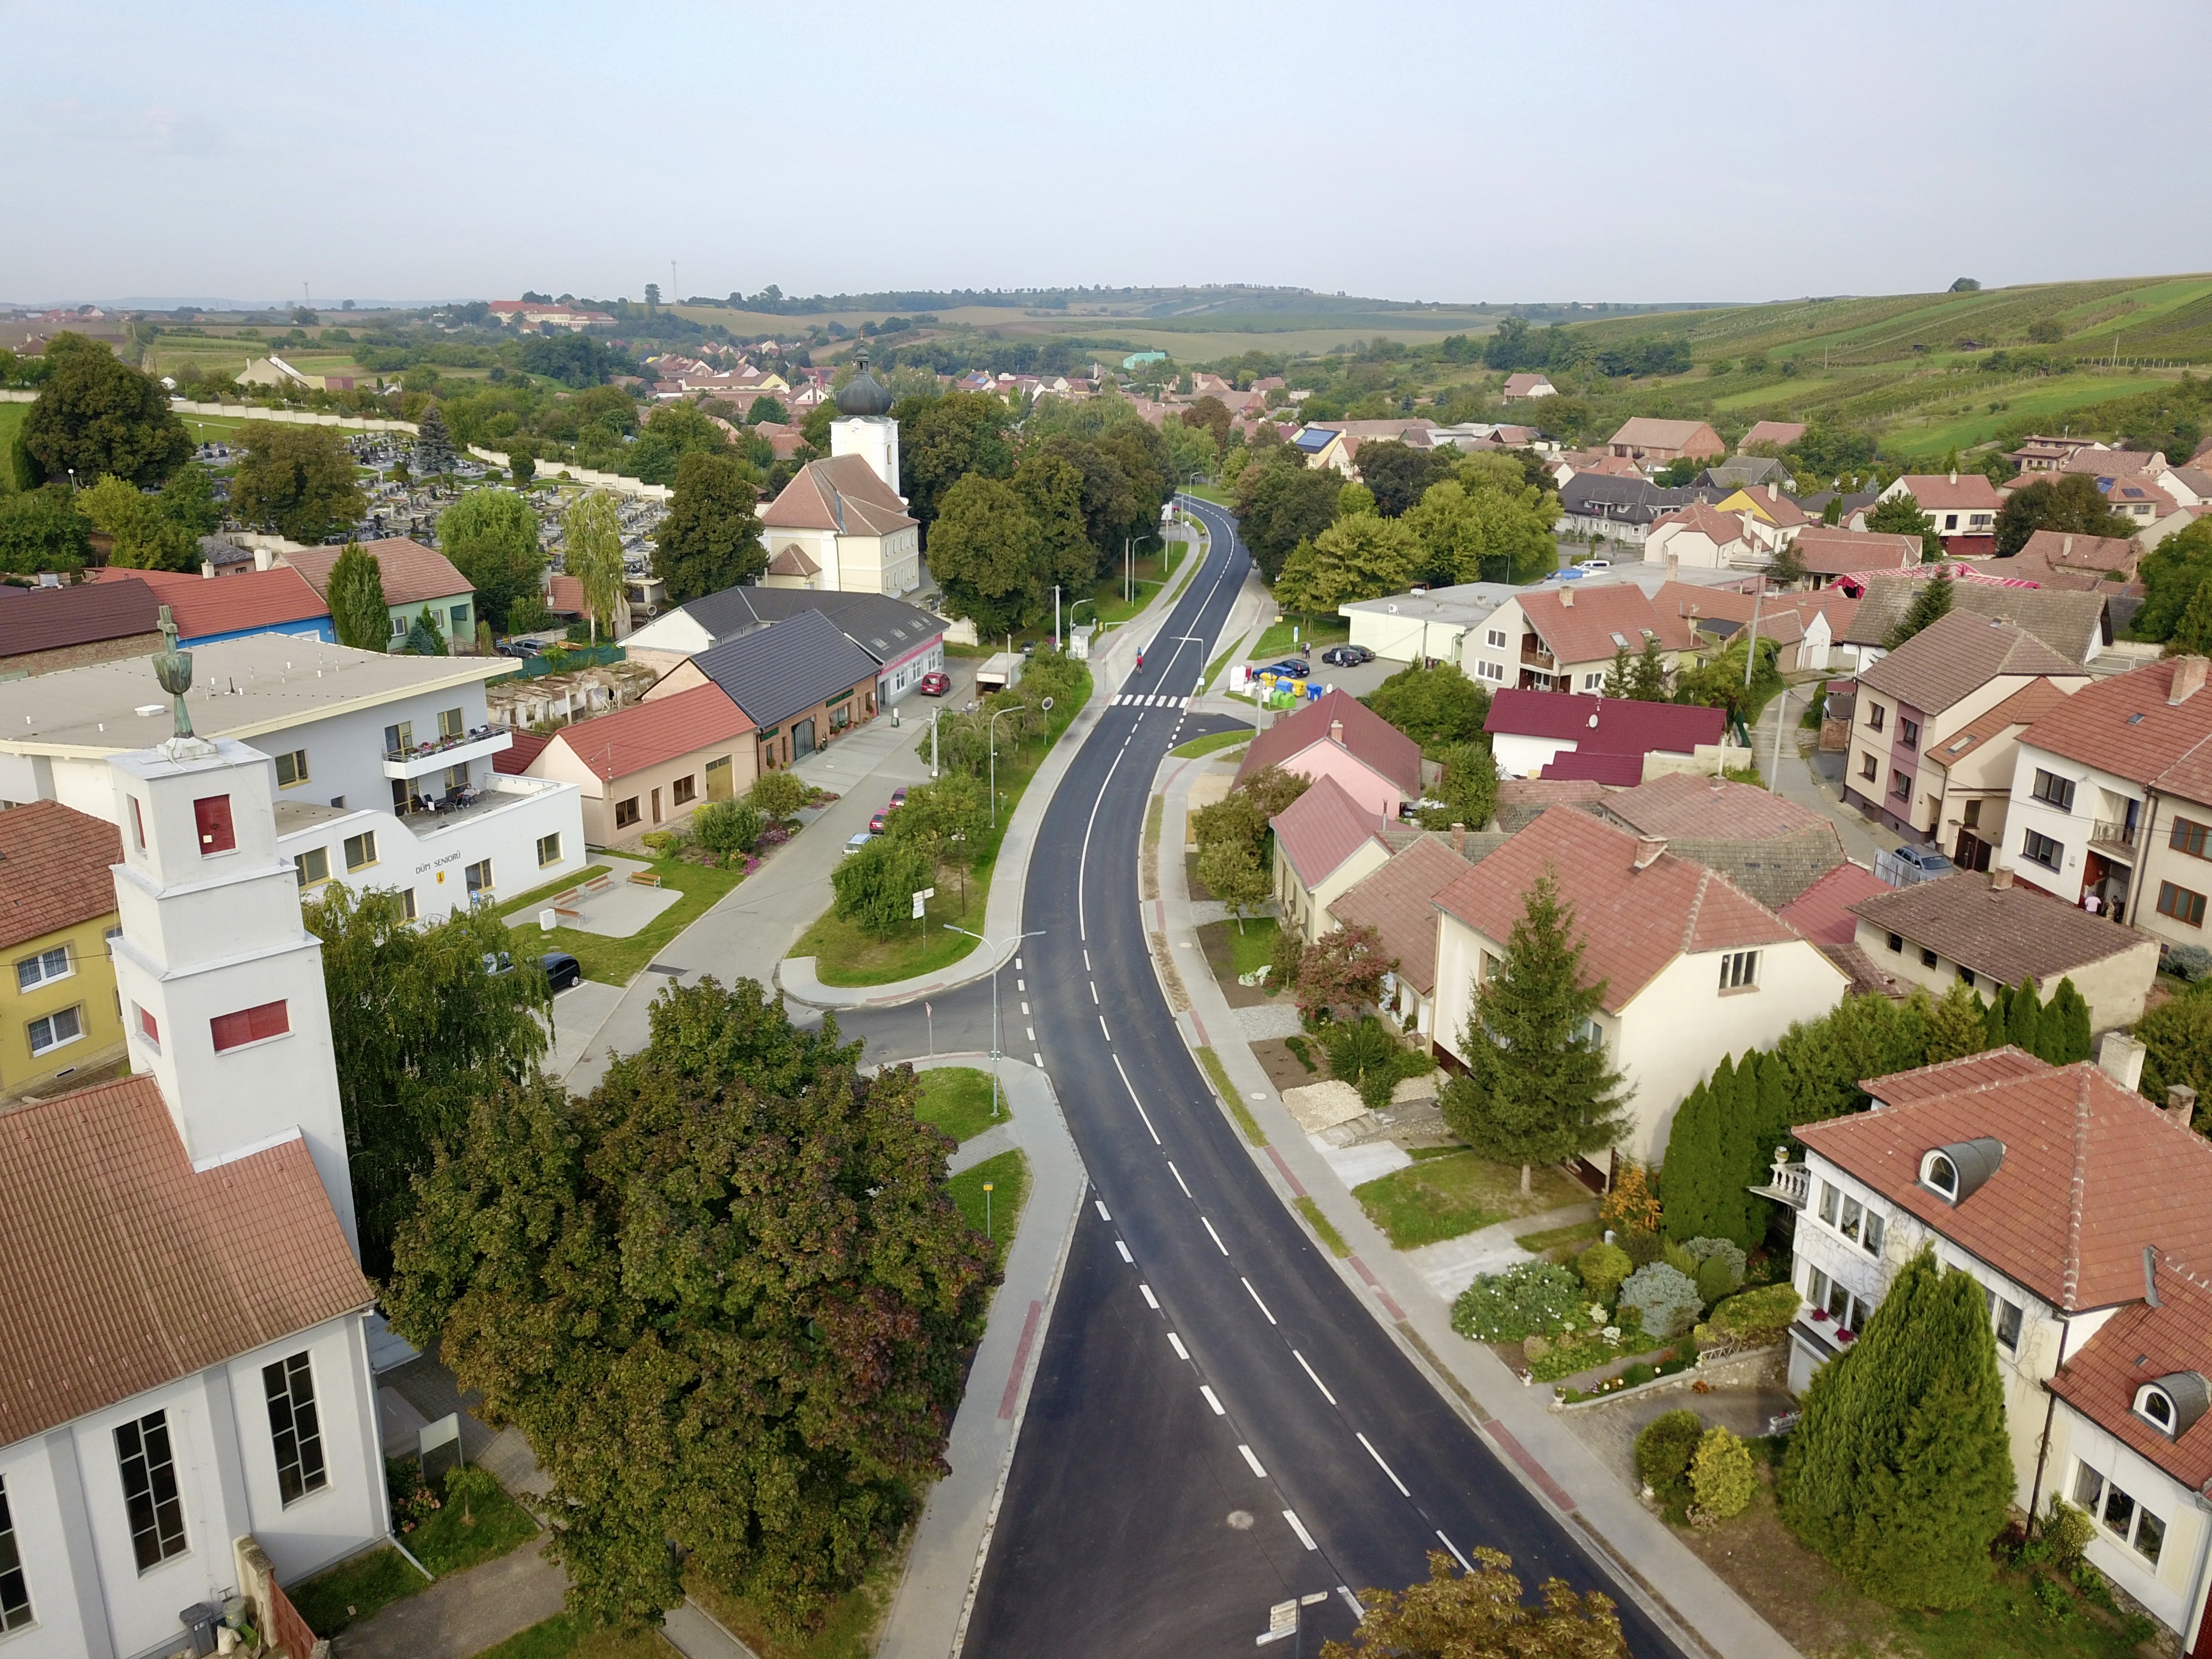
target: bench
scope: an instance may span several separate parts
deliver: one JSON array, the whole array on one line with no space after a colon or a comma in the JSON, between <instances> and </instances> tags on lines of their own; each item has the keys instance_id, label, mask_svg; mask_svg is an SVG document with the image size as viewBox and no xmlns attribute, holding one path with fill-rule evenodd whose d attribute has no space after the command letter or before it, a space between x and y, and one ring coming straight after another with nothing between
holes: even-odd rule
<instances>
[{"instance_id":1,"label":"bench","mask_svg":"<svg viewBox=\"0 0 2212 1659\"><path fill-rule=\"evenodd\" d=\"M657 872L642 870L633 870L628 876L629 884L659 889L662 885L661 878Z\"/></svg>"}]
</instances>

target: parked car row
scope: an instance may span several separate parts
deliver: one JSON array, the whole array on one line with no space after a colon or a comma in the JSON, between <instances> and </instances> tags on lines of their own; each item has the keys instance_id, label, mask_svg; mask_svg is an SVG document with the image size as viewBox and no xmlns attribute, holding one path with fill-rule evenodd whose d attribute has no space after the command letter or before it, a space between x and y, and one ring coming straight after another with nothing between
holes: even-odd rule
<instances>
[{"instance_id":1,"label":"parked car row","mask_svg":"<svg viewBox=\"0 0 2212 1659\"><path fill-rule=\"evenodd\" d=\"M908 790L902 786L894 791L886 806L872 816L866 830L857 832L848 838L843 848L844 855L849 855L859 851L886 831L890 815L905 804Z\"/></svg>"}]
</instances>

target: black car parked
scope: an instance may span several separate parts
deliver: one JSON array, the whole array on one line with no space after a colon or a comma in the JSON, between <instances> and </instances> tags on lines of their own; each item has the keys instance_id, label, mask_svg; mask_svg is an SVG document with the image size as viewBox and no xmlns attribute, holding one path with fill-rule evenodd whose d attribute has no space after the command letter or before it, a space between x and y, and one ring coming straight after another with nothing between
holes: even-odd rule
<instances>
[{"instance_id":1,"label":"black car parked","mask_svg":"<svg viewBox=\"0 0 2212 1659\"><path fill-rule=\"evenodd\" d=\"M1339 666L1360 665L1374 660L1374 653L1367 647L1349 644L1329 647L1322 653L1322 660L1325 665Z\"/></svg>"},{"instance_id":2,"label":"black car parked","mask_svg":"<svg viewBox=\"0 0 2212 1659\"><path fill-rule=\"evenodd\" d=\"M556 993L580 983L582 976L580 961L574 955L554 951L541 957L540 964L547 977L551 990Z\"/></svg>"}]
</instances>

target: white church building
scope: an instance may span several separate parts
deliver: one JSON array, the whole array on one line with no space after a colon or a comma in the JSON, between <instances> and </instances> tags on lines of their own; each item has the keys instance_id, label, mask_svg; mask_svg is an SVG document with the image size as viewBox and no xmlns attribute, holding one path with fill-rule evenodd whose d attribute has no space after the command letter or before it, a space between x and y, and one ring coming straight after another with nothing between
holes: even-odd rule
<instances>
[{"instance_id":1,"label":"white church building","mask_svg":"<svg viewBox=\"0 0 2212 1659\"><path fill-rule=\"evenodd\" d=\"M867 374L864 358L854 378L836 394L841 416L831 424L831 457L807 463L761 514L769 562L763 586L877 593L896 598L914 592L921 586L919 527L900 492L900 440L889 392Z\"/></svg>"},{"instance_id":2,"label":"white church building","mask_svg":"<svg viewBox=\"0 0 2212 1659\"><path fill-rule=\"evenodd\" d=\"M9 1659L138 1659L191 1650L185 1610L246 1594L265 1632L276 1613L270 1581L296 1580L376 1542L391 1527L365 1320L374 1291L362 1273L319 940L302 926L295 865L277 846L275 762L241 742L185 736L107 760L125 858L114 872L121 927L114 945L118 999L129 1036L131 1076L0 1112L0 1655Z\"/></svg>"}]
</instances>

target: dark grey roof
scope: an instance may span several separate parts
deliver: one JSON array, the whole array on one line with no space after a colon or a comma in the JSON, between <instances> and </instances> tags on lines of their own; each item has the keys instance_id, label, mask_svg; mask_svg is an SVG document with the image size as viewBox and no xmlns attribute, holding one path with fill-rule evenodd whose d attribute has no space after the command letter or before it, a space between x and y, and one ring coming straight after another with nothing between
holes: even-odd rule
<instances>
[{"instance_id":1,"label":"dark grey roof","mask_svg":"<svg viewBox=\"0 0 2212 1659\"><path fill-rule=\"evenodd\" d=\"M836 404L842 414L847 416L878 417L889 415L893 405L891 396L886 389L868 374L865 355L857 358L858 370L854 379L836 394Z\"/></svg>"},{"instance_id":2,"label":"dark grey roof","mask_svg":"<svg viewBox=\"0 0 2212 1659\"><path fill-rule=\"evenodd\" d=\"M1813 883L1845 860L1835 825L1825 822L1789 835L1750 840L1703 840L1669 838L1667 851L1690 860L1728 878L1739 890L1770 910L1778 910L1802 896Z\"/></svg>"},{"instance_id":3,"label":"dark grey roof","mask_svg":"<svg viewBox=\"0 0 2212 1659\"><path fill-rule=\"evenodd\" d=\"M878 664L819 611L808 611L714 645L693 660L762 729L776 726L793 715L874 678Z\"/></svg>"},{"instance_id":4,"label":"dark grey roof","mask_svg":"<svg viewBox=\"0 0 2212 1659\"><path fill-rule=\"evenodd\" d=\"M1837 498L1838 492L1832 489L1822 489L1797 498L1798 507L1809 517L1817 520L1823 516L1831 500ZM1870 509L1879 498L1879 489L1841 493L1842 516L1847 520L1852 513Z\"/></svg>"},{"instance_id":5,"label":"dark grey roof","mask_svg":"<svg viewBox=\"0 0 2212 1659\"><path fill-rule=\"evenodd\" d=\"M2085 664L2112 640L2113 623L2107 612L2106 593L1960 581L1953 583L1951 609L2009 623L2070 662ZM1885 574L1869 582L1866 594L1841 636L1843 643L1880 647L1905 613L1923 585L1917 579Z\"/></svg>"},{"instance_id":6,"label":"dark grey roof","mask_svg":"<svg viewBox=\"0 0 2212 1659\"><path fill-rule=\"evenodd\" d=\"M1790 476L1787 467L1775 458L1741 455L1706 469L1693 480L1693 485L1719 486L1731 489L1773 481L1786 484Z\"/></svg>"},{"instance_id":7,"label":"dark grey roof","mask_svg":"<svg viewBox=\"0 0 2212 1659\"><path fill-rule=\"evenodd\" d=\"M1695 501L1713 501L1730 491L1698 485L1664 487L1647 480L1595 472L1574 474L1560 489L1561 511L1567 514L1605 519L1621 523L1650 525L1661 517Z\"/></svg>"},{"instance_id":8,"label":"dark grey roof","mask_svg":"<svg viewBox=\"0 0 2212 1659\"><path fill-rule=\"evenodd\" d=\"M909 603L879 594L740 586L692 600L682 609L720 644L747 632L810 612L822 613L879 664L898 659L946 629L945 620Z\"/></svg>"}]
</instances>

